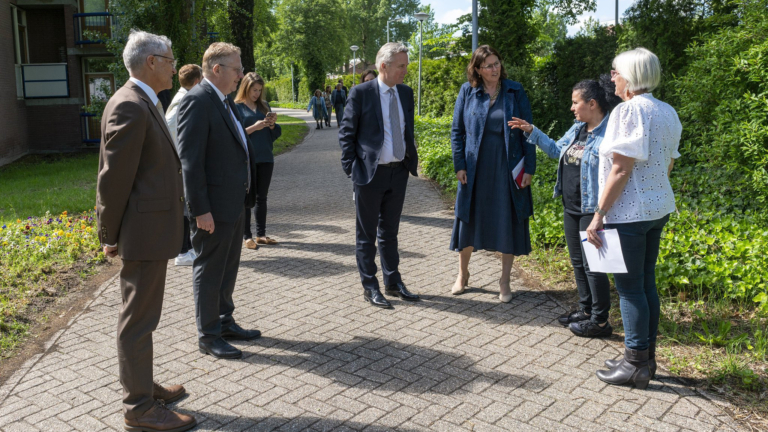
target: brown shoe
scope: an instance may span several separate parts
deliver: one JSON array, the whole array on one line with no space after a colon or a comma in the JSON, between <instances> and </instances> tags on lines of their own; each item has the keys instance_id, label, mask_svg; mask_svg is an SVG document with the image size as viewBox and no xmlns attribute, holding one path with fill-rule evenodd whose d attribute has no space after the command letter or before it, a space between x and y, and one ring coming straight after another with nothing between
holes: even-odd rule
<instances>
[{"instance_id":1,"label":"brown shoe","mask_svg":"<svg viewBox=\"0 0 768 432\"><path fill-rule=\"evenodd\" d=\"M164 403L158 402L143 415L137 419L125 419L125 423L124 427L126 431L135 432L181 432L189 430L197 425L196 419L191 416L169 410Z\"/></svg>"},{"instance_id":2,"label":"brown shoe","mask_svg":"<svg viewBox=\"0 0 768 432\"><path fill-rule=\"evenodd\" d=\"M250 239L245 240L245 244L246 248L254 250L258 249L258 245L256 243L253 239L249 238Z\"/></svg>"},{"instance_id":3,"label":"brown shoe","mask_svg":"<svg viewBox=\"0 0 768 432\"><path fill-rule=\"evenodd\" d=\"M268 237L258 237L256 241L258 244L271 245L275 245L279 243L275 240Z\"/></svg>"},{"instance_id":4,"label":"brown shoe","mask_svg":"<svg viewBox=\"0 0 768 432\"><path fill-rule=\"evenodd\" d=\"M185 388L181 385L173 385L166 387L164 387L154 382L153 397L156 400L162 400L166 403L171 403L176 401L186 394Z\"/></svg>"}]
</instances>

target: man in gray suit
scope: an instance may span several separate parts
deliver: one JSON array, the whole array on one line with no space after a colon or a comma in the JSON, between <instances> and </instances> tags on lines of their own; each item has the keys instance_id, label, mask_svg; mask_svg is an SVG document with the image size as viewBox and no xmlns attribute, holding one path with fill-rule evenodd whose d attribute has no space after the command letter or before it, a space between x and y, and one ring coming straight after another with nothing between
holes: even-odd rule
<instances>
[{"instance_id":1,"label":"man in gray suit","mask_svg":"<svg viewBox=\"0 0 768 432\"><path fill-rule=\"evenodd\" d=\"M197 255L193 268L193 283L200 352L220 358L240 358L243 353L225 340L248 340L260 337L259 330L245 330L235 323L232 315L235 308L232 297L240 260L245 206L252 207L255 202L253 151L242 127L237 110L227 95L235 91L243 73L239 48L231 44L219 42L211 45L203 56L203 81L187 93L179 105L178 136L179 154L183 169L184 187L188 211L191 216L192 243Z\"/></svg>"}]
</instances>

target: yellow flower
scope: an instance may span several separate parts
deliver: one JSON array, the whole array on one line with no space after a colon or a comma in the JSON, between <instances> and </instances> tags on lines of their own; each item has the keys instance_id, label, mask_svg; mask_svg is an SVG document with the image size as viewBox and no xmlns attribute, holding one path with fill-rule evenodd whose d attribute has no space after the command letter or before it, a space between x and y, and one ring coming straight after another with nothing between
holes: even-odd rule
<instances>
[{"instance_id":1,"label":"yellow flower","mask_svg":"<svg viewBox=\"0 0 768 432\"><path fill-rule=\"evenodd\" d=\"M71 237L71 233L67 233L66 232L65 237Z\"/></svg>"},{"instance_id":2,"label":"yellow flower","mask_svg":"<svg viewBox=\"0 0 768 432\"><path fill-rule=\"evenodd\" d=\"M60 236L63 236L64 235L64 231L63 230L59 230L57 234Z\"/></svg>"},{"instance_id":3,"label":"yellow flower","mask_svg":"<svg viewBox=\"0 0 768 432\"><path fill-rule=\"evenodd\" d=\"M17 223L21 223L21 220L19 219L17 219Z\"/></svg>"},{"instance_id":4,"label":"yellow flower","mask_svg":"<svg viewBox=\"0 0 768 432\"><path fill-rule=\"evenodd\" d=\"M7 240L6 242L5 240L3 243L3 246L7 246L8 244Z\"/></svg>"},{"instance_id":5,"label":"yellow flower","mask_svg":"<svg viewBox=\"0 0 768 432\"><path fill-rule=\"evenodd\" d=\"M70 227L71 225L72 224L68 222L66 226L66 227Z\"/></svg>"},{"instance_id":6,"label":"yellow flower","mask_svg":"<svg viewBox=\"0 0 768 432\"><path fill-rule=\"evenodd\" d=\"M62 214L63 216L67 216L68 212L67 211L63 211Z\"/></svg>"},{"instance_id":7,"label":"yellow flower","mask_svg":"<svg viewBox=\"0 0 768 432\"><path fill-rule=\"evenodd\" d=\"M92 227L87 227L86 230L87 232L91 232L92 231Z\"/></svg>"},{"instance_id":8,"label":"yellow flower","mask_svg":"<svg viewBox=\"0 0 768 432\"><path fill-rule=\"evenodd\" d=\"M86 229L86 225L81 225L81 229L85 230Z\"/></svg>"}]
</instances>

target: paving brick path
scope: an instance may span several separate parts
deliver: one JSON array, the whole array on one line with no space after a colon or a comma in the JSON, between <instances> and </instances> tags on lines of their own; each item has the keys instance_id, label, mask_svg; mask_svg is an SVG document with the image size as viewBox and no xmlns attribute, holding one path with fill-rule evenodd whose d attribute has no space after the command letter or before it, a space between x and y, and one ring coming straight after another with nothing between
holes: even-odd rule
<instances>
[{"instance_id":1,"label":"paving brick path","mask_svg":"<svg viewBox=\"0 0 768 432\"><path fill-rule=\"evenodd\" d=\"M235 318L242 326L259 328L265 336L258 341L237 344L246 354L241 361L216 360L197 351L190 267L169 267L163 316L154 338L156 377L162 383L183 383L191 394L172 406L198 417L198 430L254 431L283 430L299 431L360 430L443 431L610 430L707 431L740 429L718 405L671 379L654 380L647 391L607 386L593 375L604 360L618 356L618 349L602 341L577 338L554 321L564 309L546 295L514 282L515 299L508 305L497 300L500 263L491 253L476 253L471 264L470 290L459 298L449 295L457 267L457 255L447 249L453 219L428 181L411 177L400 231L401 271L410 289L424 297L421 303L409 304L394 300L395 310L377 310L364 302L354 255L354 212L351 183L341 171L336 128L314 131L314 121L306 141L290 153L277 157L269 204L268 235L279 240L281 245L244 251L235 296ZM48 351L31 359L0 388L0 427L4 431L84 431L123 430L114 336L120 300L118 279L111 279L82 313L50 340Z\"/></svg>"}]
</instances>

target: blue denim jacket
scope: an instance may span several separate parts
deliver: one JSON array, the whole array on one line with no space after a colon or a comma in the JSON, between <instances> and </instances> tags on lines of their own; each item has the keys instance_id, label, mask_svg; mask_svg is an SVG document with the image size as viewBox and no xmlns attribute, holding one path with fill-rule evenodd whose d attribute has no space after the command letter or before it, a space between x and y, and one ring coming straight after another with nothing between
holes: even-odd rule
<instances>
[{"instance_id":1,"label":"blue denim jacket","mask_svg":"<svg viewBox=\"0 0 768 432\"><path fill-rule=\"evenodd\" d=\"M455 208L456 217L468 223L476 171L476 163L490 105L490 95L484 92L481 86L473 88L468 82L461 87L455 106L451 135L451 142L455 172L467 170L467 184L463 185L459 182ZM536 156L535 146L526 142L522 132L518 129L513 130L505 126L505 139L507 146L507 161L510 173L523 157L524 173L534 175L536 168ZM532 123L532 114L530 104L525 91L520 83L504 79L497 103L504 103L505 119L509 120L514 116ZM533 215L531 188L519 189L510 183L511 194L519 222Z\"/></svg>"},{"instance_id":2,"label":"blue denim jacket","mask_svg":"<svg viewBox=\"0 0 768 432\"><path fill-rule=\"evenodd\" d=\"M581 164L581 188L582 194L581 209L583 213L593 212L598 203L598 187L599 147L605 134L609 113L602 121L588 136ZM584 122L574 121L574 124L559 141L553 140L535 126L528 138L528 142L536 145L540 148L551 158L562 160L563 155L576 138ZM557 182L554 188L553 198L561 196L562 190L561 163L558 163Z\"/></svg>"}]
</instances>

